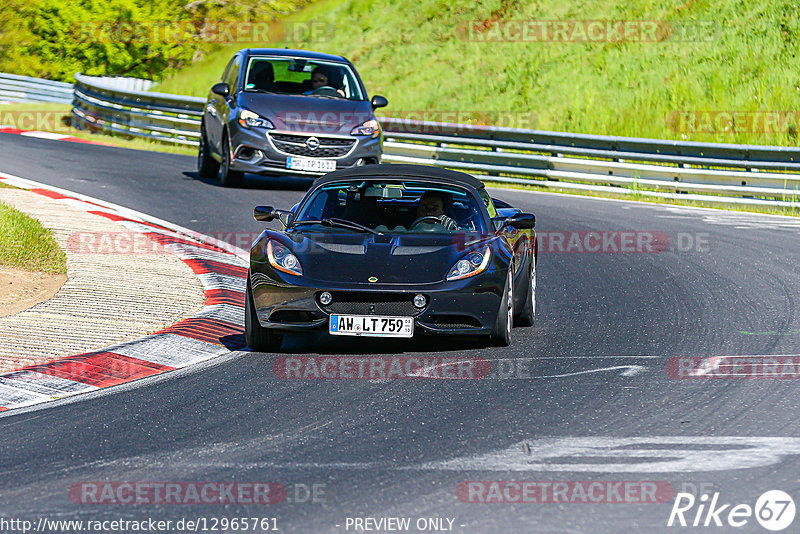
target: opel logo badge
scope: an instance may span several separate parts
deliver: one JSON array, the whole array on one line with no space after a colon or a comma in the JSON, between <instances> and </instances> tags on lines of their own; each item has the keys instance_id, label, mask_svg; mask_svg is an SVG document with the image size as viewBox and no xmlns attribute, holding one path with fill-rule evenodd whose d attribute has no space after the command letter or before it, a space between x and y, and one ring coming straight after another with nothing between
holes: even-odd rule
<instances>
[{"instance_id":1,"label":"opel logo badge","mask_svg":"<svg viewBox=\"0 0 800 534\"><path fill-rule=\"evenodd\" d=\"M378 281L378 278L373 276L372 276L368 278L369 283L370 282L373 283Z\"/></svg>"},{"instance_id":2,"label":"opel logo badge","mask_svg":"<svg viewBox=\"0 0 800 534\"><path fill-rule=\"evenodd\" d=\"M319 147L320 143L319 139L313 136L307 139L305 143L306 147L310 150L313 151L317 149Z\"/></svg>"}]
</instances>

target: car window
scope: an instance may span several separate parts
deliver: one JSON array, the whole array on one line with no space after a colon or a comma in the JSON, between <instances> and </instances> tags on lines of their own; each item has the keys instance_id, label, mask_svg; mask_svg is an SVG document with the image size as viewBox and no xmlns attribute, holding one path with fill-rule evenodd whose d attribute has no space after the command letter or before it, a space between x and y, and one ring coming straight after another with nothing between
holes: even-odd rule
<instances>
[{"instance_id":1,"label":"car window","mask_svg":"<svg viewBox=\"0 0 800 534\"><path fill-rule=\"evenodd\" d=\"M237 92L241 60L240 55L233 58L231 66L229 67L225 82L229 85L231 93L235 93Z\"/></svg>"},{"instance_id":2,"label":"car window","mask_svg":"<svg viewBox=\"0 0 800 534\"><path fill-rule=\"evenodd\" d=\"M373 181L367 180L359 183L347 182L330 184L320 187L301 207L295 222L320 221L333 218L351 221L375 230L386 233L452 233L463 232L486 233L483 212L480 207L480 201L467 189L452 185L407 181ZM326 231L349 231L346 229L331 229L326 227Z\"/></svg>"},{"instance_id":3,"label":"car window","mask_svg":"<svg viewBox=\"0 0 800 534\"><path fill-rule=\"evenodd\" d=\"M227 65L220 80L220 81L225 82L228 78L228 73L229 73L234 61L238 56L233 56Z\"/></svg>"},{"instance_id":4,"label":"car window","mask_svg":"<svg viewBox=\"0 0 800 534\"><path fill-rule=\"evenodd\" d=\"M244 87L245 90L300 95L323 98L345 98L353 100L364 100L356 75L349 65L331 62L295 58L256 56L249 59ZM325 79L324 84L313 84L315 80Z\"/></svg>"},{"instance_id":5,"label":"car window","mask_svg":"<svg viewBox=\"0 0 800 534\"><path fill-rule=\"evenodd\" d=\"M484 189L480 189L480 196L486 208L491 219L497 217L497 212L493 202L487 191Z\"/></svg>"}]
</instances>

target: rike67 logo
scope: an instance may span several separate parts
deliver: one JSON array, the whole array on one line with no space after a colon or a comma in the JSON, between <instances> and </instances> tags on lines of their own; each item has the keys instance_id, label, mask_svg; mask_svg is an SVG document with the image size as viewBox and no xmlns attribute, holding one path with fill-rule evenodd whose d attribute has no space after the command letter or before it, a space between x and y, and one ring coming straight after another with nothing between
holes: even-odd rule
<instances>
[{"instance_id":1,"label":"rike67 logo","mask_svg":"<svg viewBox=\"0 0 800 534\"><path fill-rule=\"evenodd\" d=\"M746 526L753 517L764 528L771 531L782 531L792 524L796 511L795 504L791 496L785 492L778 490L769 490L762 494L757 500L754 507L748 504L736 504L720 502L720 492L715 492L710 498L708 494L702 494L698 499L690 493L677 493L667 524L670 527L674 525L700 527L732 527L737 528Z\"/></svg>"}]
</instances>

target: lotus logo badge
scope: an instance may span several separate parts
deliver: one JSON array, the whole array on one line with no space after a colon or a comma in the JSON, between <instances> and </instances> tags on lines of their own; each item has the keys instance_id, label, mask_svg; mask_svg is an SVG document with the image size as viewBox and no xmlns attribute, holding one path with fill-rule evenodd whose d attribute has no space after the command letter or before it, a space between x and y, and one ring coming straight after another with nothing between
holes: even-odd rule
<instances>
[{"instance_id":1,"label":"lotus logo badge","mask_svg":"<svg viewBox=\"0 0 800 534\"><path fill-rule=\"evenodd\" d=\"M368 278L369 283L370 282L373 283L378 281L378 278L373 276L372 276Z\"/></svg>"},{"instance_id":2,"label":"lotus logo badge","mask_svg":"<svg viewBox=\"0 0 800 534\"><path fill-rule=\"evenodd\" d=\"M305 144L308 149L312 151L316 150L320 145L320 143L319 139L313 136L311 137L310 137L306 140Z\"/></svg>"}]
</instances>

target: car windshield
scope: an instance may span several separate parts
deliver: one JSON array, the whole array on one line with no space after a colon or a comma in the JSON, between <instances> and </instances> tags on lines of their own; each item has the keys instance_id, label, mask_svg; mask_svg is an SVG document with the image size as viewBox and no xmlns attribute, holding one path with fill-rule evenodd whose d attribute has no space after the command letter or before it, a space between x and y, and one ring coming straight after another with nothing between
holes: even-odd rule
<instances>
[{"instance_id":1,"label":"car windshield","mask_svg":"<svg viewBox=\"0 0 800 534\"><path fill-rule=\"evenodd\" d=\"M401 180L394 181L383 179L379 181L367 180L326 184L315 191L309 199L303 203L293 223L295 227L306 227L318 230L347 232L368 231L383 233L453 233L464 232L486 234L485 221L477 199L468 190L458 186ZM347 225L340 221L347 221L354 224Z\"/></svg>"},{"instance_id":2,"label":"car windshield","mask_svg":"<svg viewBox=\"0 0 800 534\"><path fill-rule=\"evenodd\" d=\"M318 98L331 98L361 100L365 99L353 70L347 64L323 61L281 57L251 57L248 63L244 89L246 91L302 95Z\"/></svg>"}]
</instances>

